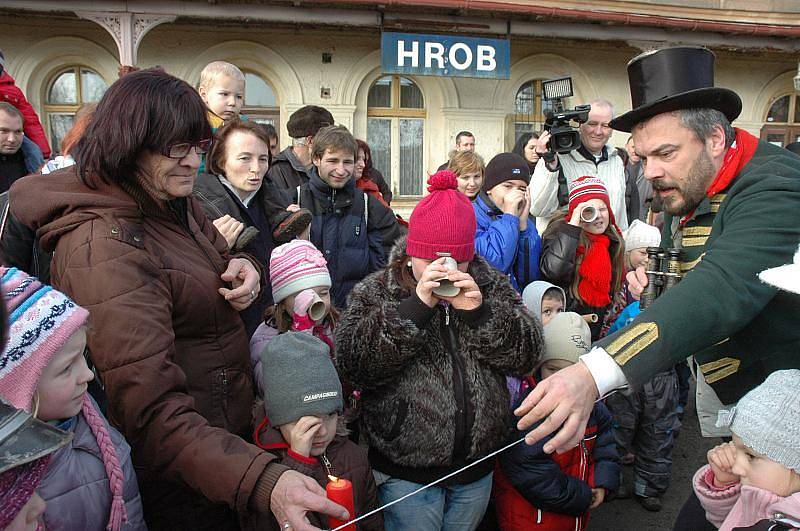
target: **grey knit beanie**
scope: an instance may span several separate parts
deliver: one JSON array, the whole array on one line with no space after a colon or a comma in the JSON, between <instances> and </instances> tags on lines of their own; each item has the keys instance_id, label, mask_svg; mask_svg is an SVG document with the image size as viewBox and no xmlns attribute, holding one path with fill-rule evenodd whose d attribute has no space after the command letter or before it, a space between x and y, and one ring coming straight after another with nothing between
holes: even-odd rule
<instances>
[{"instance_id":1,"label":"grey knit beanie","mask_svg":"<svg viewBox=\"0 0 800 531\"><path fill-rule=\"evenodd\" d=\"M271 425L280 426L297 420L304 416L319 415L327 415L337 411L341 413L343 409L342 387L330 356L327 344L307 332L287 332L272 338L262 352L261 356L265 394L264 399L267 417Z\"/></svg>"},{"instance_id":2,"label":"grey knit beanie","mask_svg":"<svg viewBox=\"0 0 800 531\"><path fill-rule=\"evenodd\" d=\"M730 426L731 432L740 437L743 443L756 452L800 474L800 387L800 369L774 371L763 383L746 394L731 411L720 411L718 424Z\"/></svg>"}]
</instances>

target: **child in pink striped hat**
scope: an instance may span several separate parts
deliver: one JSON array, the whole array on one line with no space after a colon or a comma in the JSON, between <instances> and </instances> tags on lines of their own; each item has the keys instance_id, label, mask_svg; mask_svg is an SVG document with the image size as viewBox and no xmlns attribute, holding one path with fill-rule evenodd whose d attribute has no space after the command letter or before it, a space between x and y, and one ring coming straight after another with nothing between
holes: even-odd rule
<instances>
[{"instance_id":1,"label":"child in pink striped hat","mask_svg":"<svg viewBox=\"0 0 800 531\"><path fill-rule=\"evenodd\" d=\"M0 396L15 407L26 410L41 420L73 434L71 442L53 455L37 491L48 504L43 518L47 529L126 530L146 529L136 478L130 458L130 448L121 435L110 426L87 391L88 383L95 377L87 365L85 356L87 312L62 293L15 268L0 268L0 278L9 324L8 340L0 356Z\"/></svg>"},{"instance_id":2,"label":"child in pink striped hat","mask_svg":"<svg viewBox=\"0 0 800 531\"><path fill-rule=\"evenodd\" d=\"M297 239L273 249L269 266L274 305L265 311L265 321L255 331L250 342L251 359L254 369L254 378L259 396L264 396L261 356L268 342L278 335L290 331L305 331L311 333L329 346L333 355L333 333L338 314L332 306L330 290L332 284L326 261L321 252L310 241Z\"/></svg>"}]
</instances>

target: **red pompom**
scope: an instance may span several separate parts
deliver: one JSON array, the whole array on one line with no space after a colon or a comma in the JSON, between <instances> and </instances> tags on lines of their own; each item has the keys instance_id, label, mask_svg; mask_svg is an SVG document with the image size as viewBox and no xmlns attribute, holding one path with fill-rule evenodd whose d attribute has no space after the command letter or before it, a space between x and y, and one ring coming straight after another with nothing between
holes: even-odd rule
<instances>
[{"instance_id":1,"label":"red pompom","mask_svg":"<svg viewBox=\"0 0 800 531\"><path fill-rule=\"evenodd\" d=\"M456 191L458 186L457 177L455 173L449 170L443 170L435 173L428 178L428 192L451 189Z\"/></svg>"}]
</instances>

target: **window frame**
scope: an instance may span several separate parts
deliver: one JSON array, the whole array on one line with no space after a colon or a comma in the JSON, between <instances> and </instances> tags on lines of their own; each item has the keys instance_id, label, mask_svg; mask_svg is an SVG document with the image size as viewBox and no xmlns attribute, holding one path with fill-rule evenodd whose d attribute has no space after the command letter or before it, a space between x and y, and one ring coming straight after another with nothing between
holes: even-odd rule
<instances>
[{"instance_id":1,"label":"window frame","mask_svg":"<svg viewBox=\"0 0 800 531\"><path fill-rule=\"evenodd\" d=\"M240 70L246 75L248 74L256 76L269 87L273 94L275 99L275 106L247 106L247 91L245 86L245 101L240 112L242 115L246 115L249 119L258 123L262 123L269 120L278 132L280 128L280 105L278 95L272 83L263 75L255 70L243 68Z\"/></svg>"},{"instance_id":2,"label":"window frame","mask_svg":"<svg viewBox=\"0 0 800 531\"><path fill-rule=\"evenodd\" d=\"M419 84L412 77L395 74L382 75L372 81L367 92L367 103L369 99L369 94L375 84L387 77L391 78L390 91L390 107L373 107L367 106L367 131L369 130L369 118L387 119L390 121L390 174L387 179L393 195L399 200L405 199L414 201L424 197L424 176L427 159L424 139L426 135L427 117L426 103L427 99ZM420 175L421 185L421 194L401 194L400 185L400 121L405 119L417 119L422 120L422 132L423 138L421 144L423 170ZM422 108L411 108L401 107L401 79L405 79L413 84L422 96ZM367 141L369 137L367 132Z\"/></svg>"},{"instance_id":3,"label":"window frame","mask_svg":"<svg viewBox=\"0 0 800 531\"><path fill-rule=\"evenodd\" d=\"M768 137L772 135L783 135L783 142L781 147L800 140L800 121L795 120L796 114L800 105L800 92L796 91L782 93L771 99L769 104L763 114L763 124L760 131L760 139L767 141ZM787 111L787 121L783 122L771 121L766 121L773 106L784 97L789 97L789 103Z\"/></svg>"},{"instance_id":4,"label":"window frame","mask_svg":"<svg viewBox=\"0 0 800 531\"><path fill-rule=\"evenodd\" d=\"M61 154L61 148L60 143L57 144L52 136L51 125L51 114L58 115L69 115L73 116L73 126L74 124L74 117L81 105L93 102L83 101L82 87L81 70L88 70L101 78L106 85L106 91L111 85L100 72L93 68L84 64L76 63L64 65L55 70L51 75L46 78L47 82L43 84L42 107L43 127L49 143L52 148L53 154L57 153ZM49 101L50 91L55 83L61 76L70 71L74 72L76 84L76 103L72 104L58 103L52 103Z\"/></svg>"},{"instance_id":5,"label":"window frame","mask_svg":"<svg viewBox=\"0 0 800 531\"><path fill-rule=\"evenodd\" d=\"M531 124L531 131L540 131L544 128L545 116L543 112L544 106L544 101L542 91L542 83L547 80L543 78L533 78L526 81L519 86L515 94L514 101L514 111L513 115L514 123L514 144L519 137L517 130L517 126L521 124ZM518 101L521 91L533 82L534 85L533 114L528 114L518 113Z\"/></svg>"}]
</instances>

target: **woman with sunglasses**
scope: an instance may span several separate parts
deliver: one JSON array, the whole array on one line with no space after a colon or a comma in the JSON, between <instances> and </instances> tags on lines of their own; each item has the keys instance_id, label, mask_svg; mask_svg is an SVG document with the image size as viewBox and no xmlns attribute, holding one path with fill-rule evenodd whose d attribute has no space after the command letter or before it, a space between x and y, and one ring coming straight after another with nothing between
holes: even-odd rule
<instances>
[{"instance_id":1,"label":"woman with sunglasses","mask_svg":"<svg viewBox=\"0 0 800 531\"><path fill-rule=\"evenodd\" d=\"M149 529L237 529L255 513L270 513L297 530L308 529L303 518L306 508L344 518L342 509L320 496L301 475L278 464L273 456L250 443L253 396L247 337L239 314L258 297L260 272L250 256L229 254L227 243L191 196L202 154L209 150L211 133L202 100L188 84L159 70L144 70L124 76L110 87L99 103L88 130L73 151L76 165L47 175L19 180L11 193L13 214L23 223L37 231L44 249L53 251L51 283L90 311L87 343L109 399L108 419L125 435L131 446Z\"/></svg>"}]
</instances>

